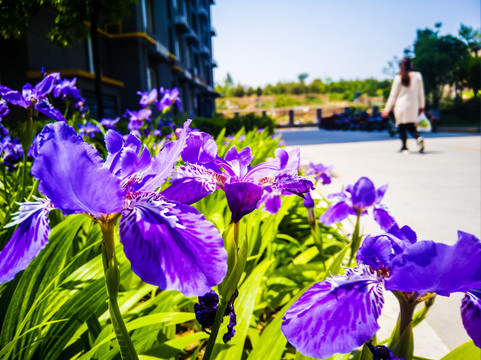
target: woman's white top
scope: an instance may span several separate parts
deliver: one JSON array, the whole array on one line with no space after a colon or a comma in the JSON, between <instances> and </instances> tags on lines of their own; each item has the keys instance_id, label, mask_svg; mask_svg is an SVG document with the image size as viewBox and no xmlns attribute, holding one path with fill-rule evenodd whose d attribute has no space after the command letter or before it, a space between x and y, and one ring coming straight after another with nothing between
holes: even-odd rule
<instances>
[{"instance_id":1,"label":"woman's white top","mask_svg":"<svg viewBox=\"0 0 481 360\"><path fill-rule=\"evenodd\" d=\"M410 83L408 87L402 85L400 73L394 79L389 97L385 107L386 111L394 111L395 120L396 124L416 123L420 108L425 108L425 102L422 75L418 72L412 71L409 73L410 79Z\"/></svg>"}]
</instances>

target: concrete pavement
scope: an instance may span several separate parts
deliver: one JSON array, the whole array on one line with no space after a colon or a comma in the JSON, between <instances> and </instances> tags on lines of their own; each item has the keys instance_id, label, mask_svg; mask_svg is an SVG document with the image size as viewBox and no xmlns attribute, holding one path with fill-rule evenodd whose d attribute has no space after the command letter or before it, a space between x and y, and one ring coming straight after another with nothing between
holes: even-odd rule
<instances>
[{"instance_id":1,"label":"concrete pavement","mask_svg":"<svg viewBox=\"0 0 481 360\"><path fill-rule=\"evenodd\" d=\"M410 139L408 143L411 152L406 155L399 154L400 142L399 138L390 138L387 133L368 133L304 129L295 134L290 130L279 131L287 141L288 147L301 143L301 165L307 165L311 162L334 166L334 178L332 184L321 189L324 194L340 191L342 187L353 183L362 176L367 176L378 186L388 183L389 187L383 201L400 225L409 225L417 232L418 240L433 240L451 245L457 241L457 231L461 230L481 237L481 136L471 134L426 134L426 151L422 154L418 154L414 140ZM435 359L439 359L451 350L469 340L462 325L459 308L463 294L453 294L450 298L438 296L425 321L415 329L415 355ZM385 328L381 334L388 336L397 317L398 307L396 300L388 293L384 312L380 321ZM363 217L364 234L379 233L379 227L367 217ZM347 230L351 224L346 223Z\"/></svg>"}]
</instances>

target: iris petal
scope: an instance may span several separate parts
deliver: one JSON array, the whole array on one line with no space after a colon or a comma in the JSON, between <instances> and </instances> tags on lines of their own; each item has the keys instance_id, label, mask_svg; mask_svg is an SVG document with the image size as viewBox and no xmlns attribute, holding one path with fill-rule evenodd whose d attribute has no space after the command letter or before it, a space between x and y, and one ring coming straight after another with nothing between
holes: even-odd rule
<instances>
[{"instance_id":1,"label":"iris petal","mask_svg":"<svg viewBox=\"0 0 481 360\"><path fill-rule=\"evenodd\" d=\"M218 170L219 166L215 164L217 155L217 145L215 141L212 136L206 133L196 131L189 133L186 142L187 146L183 149L182 154L182 158L185 163L200 164L212 170Z\"/></svg>"},{"instance_id":2,"label":"iris petal","mask_svg":"<svg viewBox=\"0 0 481 360\"><path fill-rule=\"evenodd\" d=\"M0 253L0 284L13 279L16 273L25 269L33 258L37 256L47 243L50 230L48 223L48 203L44 201L30 202L21 204L19 211L14 215L14 221L7 226L19 225L12 237Z\"/></svg>"},{"instance_id":3,"label":"iris petal","mask_svg":"<svg viewBox=\"0 0 481 360\"><path fill-rule=\"evenodd\" d=\"M369 266L375 269L379 269L383 267L391 268L391 264L392 260L395 256L392 243L390 237L386 235L381 235L377 236L368 236L363 242L357 253L356 258L358 264L364 264Z\"/></svg>"},{"instance_id":4,"label":"iris petal","mask_svg":"<svg viewBox=\"0 0 481 360\"><path fill-rule=\"evenodd\" d=\"M120 212L124 204L119 180L110 173L108 169L103 168L96 162L98 155L92 158L92 147L72 136L71 131L56 131L57 138L44 139L32 167L32 175L40 180L39 189L41 193L51 199L52 204L66 214L72 214L85 212L98 217L102 212L106 214ZM52 124L54 128L67 127L75 131L63 122ZM66 136L62 139L62 134Z\"/></svg>"},{"instance_id":5,"label":"iris petal","mask_svg":"<svg viewBox=\"0 0 481 360\"><path fill-rule=\"evenodd\" d=\"M333 206L329 207L326 211L320 218L320 222L325 225L329 225L340 222L346 218L347 218L351 211L351 207L347 202L341 201Z\"/></svg>"},{"instance_id":6,"label":"iris petal","mask_svg":"<svg viewBox=\"0 0 481 360\"><path fill-rule=\"evenodd\" d=\"M387 290L396 290L408 292L413 291L420 293L435 292L445 297L454 292L466 292L471 289L481 287L481 242L473 235L459 231L457 243L451 246L431 241L422 241L409 246L404 252L393 259L392 276L385 281Z\"/></svg>"},{"instance_id":7,"label":"iris petal","mask_svg":"<svg viewBox=\"0 0 481 360\"><path fill-rule=\"evenodd\" d=\"M188 120L184 123L183 128L180 132L178 140L168 142L160 152L160 153L152 158L149 168L144 171L143 176L143 180L136 186L131 189L148 192L152 192L157 190L157 188L161 187L166 178L171 174L179 158L182 151L186 145L187 134L191 120Z\"/></svg>"},{"instance_id":8,"label":"iris petal","mask_svg":"<svg viewBox=\"0 0 481 360\"><path fill-rule=\"evenodd\" d=\"M462 301L461 312L463 324L468 334L471 338L476 346L481 348L481 288L468 292Z\"/></svg>"},{"instance_id":9,"label":"iris petal","mask_svg":"<svg viewBox=\"0 0 481 360\"><path fill-rule=\"evenodd\" d=\"M38 111L50 118L57 121L66 121L66 120L60 111L52 106L48 101L44 100L39 100L41 101L36 102L34 108Z\"/></svg>"},{"instance_id":10,"label":"iris petal","mask_svg":"<svg viewBox=\"0 0 481 360\"><path fill-rule=\"evenodd\" d=\"M375 187L373 183L370 179L366 177L361 177L352 187L349 192L351 193L352 197L352 202L354 206L360 209L373 205L376 199L376 191Z\"/></svg>"},{"instance_id":11,"label":"iris petal","mask_svg":"<svg viewBox=\"0 0 481 360\"><path fill-rule=\"evenodd\" d=\"M289 193L303 196L302 195L307 192L314 189L313 183L309 180L299 176L290 174L281 174L275 178L273 186L274 188L279 189L285 190L284 193Z\"/></svg>"},{"instance_id":12,"label":"iris petal","mask_svg":"<svg viewBox=\"0 0 481 360\"><path fill-rule=\"evenodd\" d=\"M26 108L30 106L31 102L26 100L19 91L15 91L5 86L0 85L0 95L4 100L13 105L24 107Z\"/></svg>"},{"instance_id":13,"label":"iris petal","mask_svg":"<svg viewBox=\"0 0 481 360\"><path fill-rule=\"evenodd\" d=\"M394 219L386 209L382 207L378 207L373 209L373 215L374 219L379 225L383 231L387 231L395 224L395 220Z\"/></svg>"},{"instance_id":14,"label":"iris petal","mask_svg":"<svg viewBox=\"0 0 481 360\"><path fill-rule=\"evenodd\" d=\"M227 201L232 213L232 222L239 222L243 216L250 213L256 209L257 205L263 194L263 188L258 184L247 182L235 182L231 183L225 183L224 188Z\"/></svg>"},{"instance_id":15,"label":"iris petal","mask_svg":"<svg viewBox=\"0 0 481 360\"><path fill-rule=\"evenodd\" d=\"M380 328L376 321L380 315L384 301L382 294L382 280L367 267L360 267L355 269L349 269L345 276L334 277L314 285L297 300L286 313L281 329L289 342L301 353L308 356L319 358L326 358L336 353L347 353L371 339Z\"/></svg>"},{"instance_id":16,"label":"iris petal","mask_svg":"<svg viewBox=\"0 0 481 360\"><path fill-rule=\"evenodd\" d=\"M198 201L207 195L215 191L217 187L215 179L216 175L221 178L221 174L216 174L201 166L189 164L187 166L182 166L176 170L175 177L172 181L172 185L165 189L162 193L166 198L186 204L192 204Z\"/></svg>"},{"instance_id":17,"label":"iris petal","mask_svg":"<svg viewBox=\"0 0 481 360\"><path fill-rule=\"evenodd\" d=\"M149 193L138 193L133 196L129 207L123 211L119 227L121 241L124 247L124 251L131 264L132 270L145 282L159 286L161 289L181 291L185 296L198 296L210 291L211 287L219 284L226 275L227 267L227 255L223 245L223 240L217 229L192 207L182 204L169 202L162 195Z\"/></svg>"}]
</instances>

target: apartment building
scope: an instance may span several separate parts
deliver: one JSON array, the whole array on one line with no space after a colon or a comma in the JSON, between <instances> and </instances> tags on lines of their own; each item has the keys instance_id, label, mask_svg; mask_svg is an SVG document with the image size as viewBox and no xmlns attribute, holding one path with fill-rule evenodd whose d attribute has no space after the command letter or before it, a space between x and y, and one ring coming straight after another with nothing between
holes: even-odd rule
<instances>
[{"instance_id":1,"label":"apartment building","mask_svg":"<svg viewBox=\"0 0 481 360\"><path fill-rule=\"evenodd\" d=\"M177 87L180 91L183 112L190 116L212 116L215 111L215 94L213 80L213 68L217 65L212 57L212 38L216 34L211 25L211 14L210 7L214 4L214 0L141 0L132 5L131 12L122 22L112 23L103 23L98 29L100 49L102 84L102 97L105 117L116 117L127 109L137 110L139 96L135 93L161 87L170 88ZM0 40L2 53L10 55L0 57L0 83L18 89L26 82L36 83L41 77L40 69L44 67L48 72L57 71L64 77L77 77L77 85L91 110L91 116L95 118L97 114L95 96L92 44L90 38L74 43L70 48L61 48L51 43L46 36L55 15L51 10L41 10L34 18L28 35L23 41Z\"/></svg>"}]
</instances>

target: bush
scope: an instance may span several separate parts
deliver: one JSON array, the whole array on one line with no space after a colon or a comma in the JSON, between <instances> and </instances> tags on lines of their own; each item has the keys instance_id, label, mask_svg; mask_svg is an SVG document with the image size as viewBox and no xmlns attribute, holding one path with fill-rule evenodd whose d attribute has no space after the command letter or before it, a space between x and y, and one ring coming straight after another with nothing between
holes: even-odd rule
<instances>
[{"instance_id":1,"label":"bush","mask_svg":"<svg viewBox=\"0 0 481 360\"><path fill-rule=\"evenodd\" d=\"M190 128L197 128L210 134L215 138L225 128L226 135L233 135L240 131L243 127L247 133L248 132L255 129L264 129L271 135L274 133L275 121L271 116L260 116L250 113L245 115L237 116L233 118L227 118L219 115L213 118L208 118L198 117L194 118Z\"/></svg>"},{"instance_id":2,"label":"bush","mask_svg":"<svg viewBox=\"0 0 481 360\"><path fill-rule=\"evenodd\" d=\"M297 100L289 96L281 95L277 97L275 101L275 106L276 108L281 107L286 107L301 106L303 101Z\"/></svg>"},{"instance_id":3,"label":"bush","mask_svg":"<svg viewBox=\"0 0 481 360\"><path fill-rule=\"evenodd\" d=\"M441 126L479 126L480 124L481 102L479 97L477 98L473 98L463 102L461 101L454 101L452 100L443 102L441 106L440 122Z\"/></svg>"}]
</instances>

